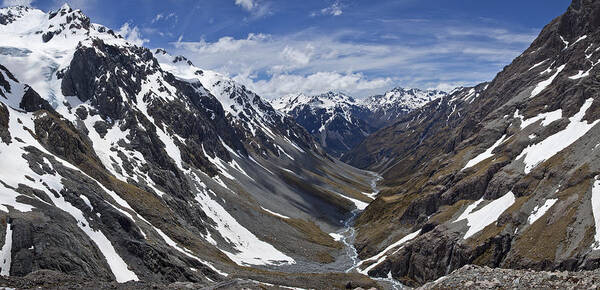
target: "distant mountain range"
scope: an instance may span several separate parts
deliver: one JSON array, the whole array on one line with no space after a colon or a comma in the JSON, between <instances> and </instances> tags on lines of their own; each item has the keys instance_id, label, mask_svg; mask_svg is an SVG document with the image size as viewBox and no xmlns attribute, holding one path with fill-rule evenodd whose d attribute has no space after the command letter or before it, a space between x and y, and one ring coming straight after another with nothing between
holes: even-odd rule
<instances>
[{"instance_id":1,"label":"distant mountain range","mask_svg":"<svg viewBox=\"0 0 600 290\"><path fill-rule=\"evenodd\" d=\"M363 99L357 99L339 92L330 92L319 95L309 96L302 94L290 95L272 100L271 103L274 108L292 117L319 141L320 145L331 155L338 157L360 143L365 137L383 127L391 124L400 117L432 101L447 95L447 93L437 90L427 90L396 88L384 94L373 96Z\"/></svg>"}]
</instances>

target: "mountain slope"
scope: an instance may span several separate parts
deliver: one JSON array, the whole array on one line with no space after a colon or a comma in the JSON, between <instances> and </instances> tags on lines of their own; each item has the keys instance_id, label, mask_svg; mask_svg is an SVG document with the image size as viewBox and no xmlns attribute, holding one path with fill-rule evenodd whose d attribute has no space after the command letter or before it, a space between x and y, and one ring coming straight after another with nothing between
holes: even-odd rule
<instances>
[{"instance_id":1,"label":"mountain slope","mask_svg":"<svg viewBox=\"0 0 600 290\"><path fill-rule=\"evenodd\" d=\"M311 274L312 269L331 264L331 272L350 262L342 245L327 234L344 228L343 220L358 208L364 208L371 198L364 193L370 190L371 174L329 159L310 135L290 118L276 111L266 102L243 86L215 73L197 68L182 57L171 57L164 51L152 51L131 44L104 26L92 23L84 13L66 6L49 13L23 7L0 8L0 158L9 165L0 167L0 214L3 220L2 275L23 276L39 270L54 270L80 276L121 282L135 280L162 282L189 281L210 285L233 275L272 283L314 287L351 280L366 286L374 284L363 276ZM285 279L280 271L289 272Z\"/></svg>"},{"instance_id":2,"label":"mountain slope","mask_svg":"<svg viewBox=\"0 0 600 290\"><path fill-rule=\"evenodd\" d=\"M411 113L392 126L373 135L342 158L351 164L383 173L385 186L378 198L357 219L358 233L356 245L362 259L359 271L382 277L392 276L411 284L419 284L436 279L466 264L475 264L493 267L574 270L597 268L600 255L597 194L600 188L597 179L600 172L598 158L600 99L597 80L600 36L598 32L600 5L597 1L574 0L565 14L548 24L528 49L501 72L491 83L461 90Z\"/></svg>"},{"instance_id":3,"label":"mountain slope","mask_svg":"<svg viewBox=\"0 0 600 290\"><path fill-rule=\"evenodd\" d=\"M429 102L445 95L445 93L437 90L429 90L425 91L417 89L406 90L402 88L396 88L383 95L373 96L366 99L358 100L343 94L331 92L314 96L306 96L302 94L285 96L271 101L274 108L292 117L319 141L322 147L331 155L338 157L358 145L365 137L383 127L391 124L398 118L424 105Z\"/></svg>"}]
</instances>

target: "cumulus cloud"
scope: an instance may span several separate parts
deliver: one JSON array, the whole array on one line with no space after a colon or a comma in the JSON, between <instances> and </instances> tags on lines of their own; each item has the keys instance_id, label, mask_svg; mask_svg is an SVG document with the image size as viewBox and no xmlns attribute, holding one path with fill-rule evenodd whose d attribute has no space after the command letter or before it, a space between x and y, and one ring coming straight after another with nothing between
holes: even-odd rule
<instances>
[{"instance_id":1,"label":"cumulus cloud","mask_svg":"<svg viewBox=\"0 0 600 290\"><path fill-rule=\"evenodd\" d=\"M235 4L243 8L248 11L251 11L254 7L254 1L252 0L235 0Z\"/></svg>"},{"instance_id":2,"label":"cumulus cloud","mask_svg":"<svg viewBox=\"0 0 600 290\"><path fill-rule=\"evenodd\" d=\"M128 22L125 22L117 32L119 34L125 39L129 42L136 45L141 46L149 42L149 40L142 37L142 36L138 27L133 25Z\"/></svg>"},{"instance_id":3,"label":"cumulus cloud","mask_svg":"<svg viewBox=\"0 0 600 290\"><path fill-rule=\"evenodd\" d=\"M32 0L3 0L2 5L3 7L12 6L31 6L34 1Z\"/></svg>"}]
</instances>

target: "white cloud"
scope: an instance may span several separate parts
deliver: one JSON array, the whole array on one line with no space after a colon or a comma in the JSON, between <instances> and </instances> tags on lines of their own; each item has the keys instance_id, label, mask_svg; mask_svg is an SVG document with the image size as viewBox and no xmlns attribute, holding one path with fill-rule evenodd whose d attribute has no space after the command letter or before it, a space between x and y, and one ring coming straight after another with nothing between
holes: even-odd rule
<instances>
[{"instance_id":1,"label":"white cloud","mask_svg":"<svg viewBox=\"0 0 600 290\"><path fill-rule=\"evenodd\" d=\"M362 74L358 73L350 73L342 74L335 72L317 72L306 76L290 74L278 74L267 80L255 80L245 75L237 75L233 79L244 84L249 88L264 97L271 98L301 92L311 95L318 94L328 91L339 91L351 93L354 95L370 95L382 92L393 85L392 78L381 78L369 79Z\"/></svg>"},{"instance_id":2,"label":"white cloud","mask_svg":"<svg viewBox=\"0 0 600 290\"><path fill-rule=\"evenodd\" d=\"M342 7L342 6L339 0L336 0L331 6L324 8L320 10L320 14L323 15L339 16L343 14ZM313 16L316 16L315 12L314 14L313 12Z\"/></svg>"},{"instance_id":3,"label":"white cloud","mask_svg":"<svg viewBox=\"0 0 600 290\"><path fill-rule=\"evenodd\" d=\"M286 94L303 92L309 94L333 90L340 90L358 97L379 93L394 86L443 89L448 90L456 86L473 85L493 78L498 71L520 53L526 46L527 33L516 33L505 30L447 26L424 28L422 22L406 29L416 32L416 36L408 40L402 38L403 34L396 40L385 33L381 41L362 41L373 37L357 30L348 30L331 33L310 29L288 35L250 34L244 38L222 37L214 41L179 41L173 44L173 53L186 56L201 68L219 71L243 83L265 97L276 97Z\"/></svg>"},{"instance_id":4,"label":"white cloud","mask_svg":"<svg viewBox=\"0 0 600 290\"><path fill-rule=\"evenodd\" d=\"M154 23L155 23L161 20L164 16L162 13L160 13L156 15L151 22Z\"/></svg>"},{"instance_id":5,"label":"white cloud","mask_svg":"<svg viewBox=\"0 0 600 290\"><path fill-rule=\"evenodd\" d=\"M151 21L151 23L154 24L162 20L163 21L167 21L171 19L173 19L176 24L178 21L178 16L174 13L170 13L166 15L162 13L158 13Z\"/></svg>"},{"instance_id":6,"label":"white cloud","mask_svg":"<svg viewBox=\"0 0 600 290\"><path fill-rule=\"evenodd\" d=\"M271 7L269 2L266 2L258 0L235 0L235 5L239 6L252 14L253 18L259 18L267 15L271 13Z\"/></svg>"},{"instance_id":7,"label":"white cloud","mask_svg":"<svg viewBox=\"0 0 600 290\"><path fill-rule=\"evenodd\" d=\"M454 82L452 83L440 83L432 87L428 87L428 89L432 89L439 90L447 92L449 92L458 87L470 85L468 83L462 82Z\"/></svg>"},{"instance_id":8,"label":"white cloud","mask_svg":"<svg viewBox=\"0 0 600 290\"><path fill-rule=\"evenodd\" d=\"M248 11L252 11L253 7L254 9L254 4L253 0L235 0L235 4L243 8Z\"/></svg>"},{"instance_id":9,"label":"white cloud","mask_svg":"<svg viewBox=\"0 0 600 290\"><path fill-rule=\"evenodd\" d=\"M79 9L83 11L83 12L90 11L93 9L97 2L97 0L54 0L54 7L57 8L61 7L64 3L69 4L70 7L74 9Z\"/></svg>"},{"instance_id":10,"label":"white cloud","mask_svg":"<svg viewBox=\"0 0 600 290\"><path fill-rule=\"evenodd\" d=\"M3 0L2 5L3 7L10 6L31 6L34 1L35 0Z\"/></svg>"},{"instance_id":11,"label":"white cloud","mask_svg":"<svg viewBox=\"0 0 600 290\"><path fill-rule=\"evenodd\" d=\"M142 36L138 27L136 26L132 26L129 22L125 22L117 32L119 34L125 39L129 42L136 45L141 46L148 42L149 42L149 40L142 37Z\"/></svg>"},{"instance_id":12,"label":"white cloud","mask_svg":"<svg viewBox=\"0 0 600 290\"><path fill-rule=\"evenodd\" d=\"M517 33L511 32L505 29L480 27L472 27L469 29L461 29L453 27L449 27L442 30L437 36L441 38L464 37L484 37L489 38L505 43L520 43L529 44L535 39L537 35L537 31L533 31L529 33Z\"/></svg>"}]
</instances>

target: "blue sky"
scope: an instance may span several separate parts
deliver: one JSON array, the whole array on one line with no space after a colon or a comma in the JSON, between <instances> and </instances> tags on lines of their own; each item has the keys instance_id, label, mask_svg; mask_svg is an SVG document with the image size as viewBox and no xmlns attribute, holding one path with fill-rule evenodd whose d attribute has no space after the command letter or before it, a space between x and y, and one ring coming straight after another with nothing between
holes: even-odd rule
<instances>
[{"instance_id":1,"label":"blue sky","mask_svg":"<svg viewBox=\"0 0 600 290\"><path fill-rule=\"evenodd\" d=\"M491 79L525 49L545 25L565 11L571 1L567 0L400 0L393 1L366 0L166 0L160 1L138 0L68 0L72 8L81 8L93 21L120 31L133 41L151 48L163 47L172 54L183 54L201 68L215 70L228 75L268 98L299 92L311 94L332 90L338 90L360 97L380 93L395 86L448 89L461 85L471 85ZM4 0L4 5L18 3L30 5L47 11L59 7L65 0Z\"/></svg>"}]
</instances>

